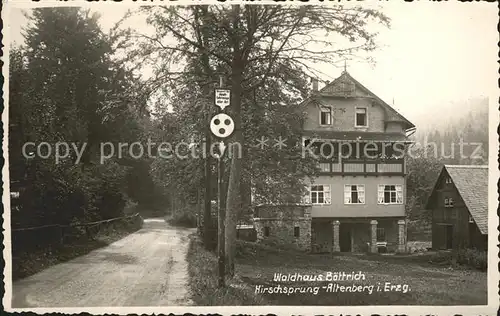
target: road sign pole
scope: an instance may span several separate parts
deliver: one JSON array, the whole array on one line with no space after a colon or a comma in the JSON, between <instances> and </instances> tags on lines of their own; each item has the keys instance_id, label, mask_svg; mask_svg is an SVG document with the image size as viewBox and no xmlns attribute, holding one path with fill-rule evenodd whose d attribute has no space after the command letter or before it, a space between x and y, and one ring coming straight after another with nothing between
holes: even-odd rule
<instances>
[{"instance_id":1,"label":"road sign pole","mask_svg":"<svg viewBox=\"0 0 500 316\"><path fill-rule=\"evenodd\" d=\"M223 183L224 179L224 169L223 158L225 150L225 145L223 139L220 142L220 152L218 162L218 266L219 278L218 283L219 287L225 287L225 206L224 208L225 202L223 200L225 196L224 191L224 187ZM222 88L223 86L223 79L221 75L219 78L219 87Z\"/></svg>"},{"instance_id":2,"label":"road sign pole","mask_svg":"<svg viewBox=\"0 0 500 316\"><path fill-rule=\"evenodd\" d=\"M225 287L225 219L226 213L225 202L224 171L224 165L223 160L226 149L226 146L223 139L229 137L233 132L235 128L233 119L228 115L223 112L226 107L230 105L231 90L223 88L222 76L220 80L219 88L215 89L215 97L214 104L222 110L210 120L210 128L212 132L220 141L219 145L220 153L218 159L218 251L218 272L219 276L218 283L219 287Z\"/></svg>"},{"instance_id":3,"label":"road sign pole","mask_svg":"<svg viewBox=\"0 0 500 316\"><path fill-rule=\"evenodd\" d=\"M224 190L223 180L224 178L224 172L223 157L225 150L224 142L221 139L221 151L218 160L218 266L219 278L218 283L219 287L225 287L225 201L223 201L225 194L223 194Z\"/></svg>"}]
</instances>

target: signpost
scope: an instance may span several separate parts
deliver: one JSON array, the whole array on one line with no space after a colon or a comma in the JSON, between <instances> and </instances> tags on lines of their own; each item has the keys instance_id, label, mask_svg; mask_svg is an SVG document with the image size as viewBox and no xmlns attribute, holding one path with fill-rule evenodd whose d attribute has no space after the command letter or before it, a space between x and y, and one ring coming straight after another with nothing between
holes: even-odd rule
<instances>
[{"instance_id":1,"label":"signpost","mask_svg":"<svg viewBox=\"0 0 500 316\"><path fill-rule=\"evenodd\" d=\"M218 266L219 278L218 283L219 287L225 287L225 204L223 200L224 196L226 196L221 193L224 192L223 180L224 176L224 171L223 158L226 146L225 147L224 139L230 136L233 132L235 127L233 119L228 115L222 112L226 107L230 105L231 90L219 88L215 90L215 105L220 108L221 112L212 117L210 121L210 129L214 136L219 139L219 146L220 152L218 158ZM222 87L222 79L221 77L220 87Z\"/></svg>"},{"instance_id":2,"label":"signpost","mask_svg":"<svg viewBox=\"0 0 500 316\"><path fill-rule=\"evenodd\" d=\"M221 112L213 117L210 123L210 127L212 132L216 137L221 138L225 138L232 134L234 130L234 122L230 116ZM223 143L222 139L221 142Z\"/></svg>"},{"instance_id":3,"label":"signpost","mask_svg":"<svg viewBox=\"0 0 500 316\"><path fill-rule=\"evenodd\" d=\"M230 105L230 94L231 94L229 89L216 89L215 92L215 105L221 108L221 110L224 110L224 108Z\"/></svg>"}]
</instances>

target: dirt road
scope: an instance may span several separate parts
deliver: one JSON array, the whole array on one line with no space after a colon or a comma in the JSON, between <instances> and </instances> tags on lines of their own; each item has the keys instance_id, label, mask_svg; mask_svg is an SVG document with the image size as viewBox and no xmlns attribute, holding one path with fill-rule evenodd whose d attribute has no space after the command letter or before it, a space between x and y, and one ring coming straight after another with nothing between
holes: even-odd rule
<instances>
[{"instance_id":1,"label":"dirt road","mask_svg":"<svg viewBox=\"0 0 500 316\"><path fill-rule=\"evenodd\" d=\"M161 219L146 219L142 229L110 245L73 260L51 267L39 273L14 283L12 308L41 307L148 306L157 306L190 305L186 256L188 241L187 236L194 230L170 227Z\"/></svg>"}]
</instances>

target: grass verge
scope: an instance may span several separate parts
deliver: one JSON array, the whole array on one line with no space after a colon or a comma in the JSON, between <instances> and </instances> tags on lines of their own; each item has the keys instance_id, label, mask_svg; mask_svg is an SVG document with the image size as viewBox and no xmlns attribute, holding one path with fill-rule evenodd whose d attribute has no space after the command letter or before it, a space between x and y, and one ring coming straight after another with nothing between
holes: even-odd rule
<instances>
[{"instance_id":1,"label":"grass verge","mask_svg":"<svg viewBox=\"0 0 500 316\"><path fill-rule=\"evenodd\" d=\"M254 288L242 281L239 276L227 281L227 286L224 288L218 288L218 281L217 258L215 253L207 251L203 246L202 242L196 234L190 235L190 242L187 256L188 268L192 298L196 305L205 306L263 305L266 304L263 298L254 294Z\"/></svg>"},{"instance_id":2,"label":"grass verge","mask_svg":"<svg viewBox=\"0 0 500 316\"><path fill-rule=\"evenodd\" d=\"M243 282L253 287L280 289L288 288L288 293L279 292L269 293L258 292L258 295L273 305L327 305L334 306L357 305L483 305L487 303L487 273L473 270L457 269L450 267L438 267L428 262L428 256L361 255L347 254L308 254L297 251L277 249L252 243L238 242L238 253L236 271ZM327 281L301 282L281 281L276 278L276 274L325 275L329 272L342 272L349 273L358 271L364 273L365 279L357 281ZM373 287L371 293L366 286L363 291L344 291L328 292L326 288L331 282L343 286L361 285ZM310 292L299 293L303 288L309 288ZM299 292L290 293L289 289L299 289ZM314 288L319 288L314 294Z\"/></svg>"}]
</instances>

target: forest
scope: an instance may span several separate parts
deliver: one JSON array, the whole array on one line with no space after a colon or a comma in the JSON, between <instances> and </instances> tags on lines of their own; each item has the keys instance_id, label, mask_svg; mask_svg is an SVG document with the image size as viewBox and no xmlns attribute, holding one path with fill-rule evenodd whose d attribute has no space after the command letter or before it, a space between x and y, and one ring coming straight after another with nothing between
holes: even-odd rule
<instances>
[{"instance_id":1,"label":"forest","mask_svg":"<svg viewBox=\"0 0 500 316\"><path fill-rule=\"evenodd\" d=\"M155 183L149 173L151 161L147 159L132 159L125 153L121 159L108 159L101 165L99 154L100 143L137 140L146 136L147 131L145 127L154 125L145 109L147 96L138 87L140 83L115 55L121 35L116 33L104 34L98 23L98 16L78 8L61 8L57 9L34 9L29 17L30 23L24 30L24 44L10 49L9 87L9 164L11 199L12 246L14 258L36 249L48 250L59 246L65 232L62 228L132 215L137 209L133 206L140 205L151 214L164 214L163 204L169 199ZM81 149L79 157L74 149L56 161L53 155L49 156L49 149L62 148L62 144ZM71 233L86 236L82 226ZM92 233L87 229L87 235L94 235L95 227ZM38 146L44 142L46 147Z\"/></svg>"},{"instance_id":2,"label":"forest","mask_svg":"<svg viewBox=\"0 0 500 316\"><path fill-rule=\"evenodd\" d=\"M443 122L435 121L420 129L417 125L417 132L411 137L415 143L407 159L408 172L407 181L408 198L406 206L408 217L413 220L422 219L429 221L430 213L425 211L425 204L437 177L443 165L447 164L454 165L465 165L469 164L480 165L488 164L489 141L488 134L488 99L484 97L480 97L462 102L455 102L455 113Z\"/></svg>"}]
</instances>

